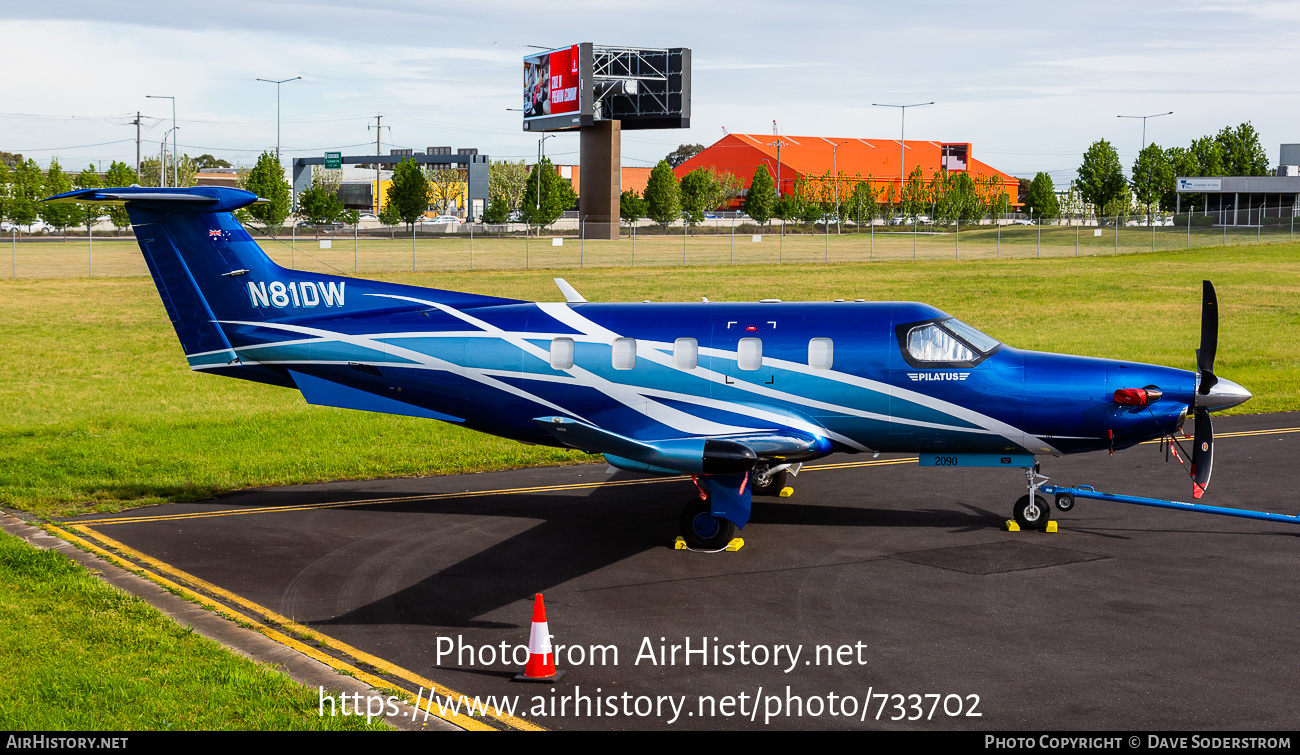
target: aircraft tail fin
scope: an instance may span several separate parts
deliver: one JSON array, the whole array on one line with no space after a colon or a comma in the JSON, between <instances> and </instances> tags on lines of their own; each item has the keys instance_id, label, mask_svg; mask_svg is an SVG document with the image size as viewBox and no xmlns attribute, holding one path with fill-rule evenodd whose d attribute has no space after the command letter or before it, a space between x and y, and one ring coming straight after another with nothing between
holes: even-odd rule
<instances>
[{"instance_id":1,"label":"aircraft tail fin","mask_svg":"<svg viewBox=\"0 0 1300 755\"><path fill-rule=\"evenodd\" d=\"M48 202L83 202L126 205L140 247L161 298L192 368L277 384L293 385L288 373L240 359L240 347L288 338L300 338L317 322L386 312L419 311L429 301L461 308L517 303L512 300L290 269L279 266L268 257L234 216L233 211L260 201L254 193L227 187L200 186L180 188L122 188L78 190L49 198Z\"/></svg>"},{"instance_id":2,"label":"aircraft tail fin","mask_svg":"<svg viewBox=\"0 0 1300 755\"><path fill-rule=\"evenodd\" d=\"M202 354L207 361L233 362L237 358L218 320L261 320L265 317L251 304L245 281L273 277L281 268L269 259L232 215L232 211L259 201L257 195L241 190L222 187L194 187L170 189L132 187L128 188L79 190L51 197L48 202L83 202L125 205L142 252L163 303L187 356Z\"/></svg>"}]
</instances>

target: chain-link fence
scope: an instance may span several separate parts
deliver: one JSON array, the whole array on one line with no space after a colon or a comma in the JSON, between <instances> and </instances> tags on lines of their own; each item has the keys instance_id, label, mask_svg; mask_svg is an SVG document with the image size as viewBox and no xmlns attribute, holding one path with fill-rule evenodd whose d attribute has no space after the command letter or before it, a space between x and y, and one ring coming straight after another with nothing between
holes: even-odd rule
<instances>
[{"instance_id":1,"label":"chain-link fence","mask_svg":"<svg viewBox=\"0 0 1300 755\"><path fill-rule=\"evenodd\" d=\"M1213 218L1187 214L1152 218L1123 217L1039 223L1026 218L930 223L925 218L877 220L875 224L770 222L762 225L743 218L710 218L699 224L620 223L615 226L590 222L583 218L563 219L542 231L519 224L307 229L287 229L274 237L249 229L270 258L284 267L339 274L453 270L745 264L801 264L916 259L982 259L1084 256L1293 241L1296 229L1294 217L1266 217L1252 225L1214 225ZM14 230L9 234L7 270L0 250L0 275L16 278L143 276L149 273L133 237L79 234L26 236Z\"/></svg>"}]
</instances>

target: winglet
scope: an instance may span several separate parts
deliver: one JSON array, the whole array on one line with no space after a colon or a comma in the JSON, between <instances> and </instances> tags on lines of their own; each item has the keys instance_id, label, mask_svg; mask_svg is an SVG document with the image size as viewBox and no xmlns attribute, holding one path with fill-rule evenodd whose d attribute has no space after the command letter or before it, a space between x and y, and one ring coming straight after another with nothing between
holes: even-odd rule
<instances>
[{"instance_id":1,"label":"winglet","mask_svg":"<svg viewBox=\"0 0 1300 755\"><path fill-rule=\"evenodd\" d=\"M566 303L585 303L588 301L562 278L555 278L554 281L559 288L561 292L566 298Z\"/></svg>"}]
</instances>

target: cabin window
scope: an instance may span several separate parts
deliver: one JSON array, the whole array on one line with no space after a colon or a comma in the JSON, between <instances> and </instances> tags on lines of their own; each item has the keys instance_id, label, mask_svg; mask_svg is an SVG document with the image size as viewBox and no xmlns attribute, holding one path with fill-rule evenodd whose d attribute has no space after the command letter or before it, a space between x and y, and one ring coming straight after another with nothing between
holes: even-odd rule
<instances>
[{"instance_id":1,"label":"cabin window","mask_svg":"<svg viewBox=\"0 0 1300 755\"><path fill-rule=\"evenodd\" d=\"M738 366L740 370L751 371L758 370L762 364L762 343L760 338L741 338L738 345Z\"/></svg>"},{"instance_id":2,"label":"cabin window","mask_svg":"<svg viewBox=\"0 0 1300 755\"><path fill-rule=\"evenodd\" d=\"M687 370L695 369L698 363L698 344L696 338L677 338L674 343L673 354L674 364L678 369Z\"/></svg>"},{"instance_id":3,"label":"cabin window","mask_svg":"<svg viewBox=\"0 0 1300 755\"><path fill-rule=\"evenodd\" d=\"M618 338L613 342L612 353L612 365L615 370L630 370L635 367L636 359L636 341L632 338Z\"/></svg>"},{"instance_id":4,"label":"cabin window","mask_svg":"<svg viewBox=\"0 0 1300 755\"><path fill-rule=\"evenodd\" d=\"M552 340L550 352L550 367L559 370L564 370L572 368L574 364L575 344L572 338L561 337Z\"/></svg>"},{"instance_id":5,"label":"cabin window","mask_svg":"<svg viewBox=\"0 0 1300 755\"><path fill-rule=\"evenodd\" d=\"M975 360L978 356L970 348L947 331L932 323L914 328L907 335L907 349L911 356L918 361L939 362L967 362Z\"/></svg>"},{"instance_id":6,"label":"cabin window","mask_svg":"<svg viewBox=\"0 0 1300 755\"><path fill-rule=\"evenodd\" d=\"M814 338L810 340L808 350L808 363L811 368L822 370L831 370L833 363L833 342L831 338Z\"/></svg>"}]
</instances>

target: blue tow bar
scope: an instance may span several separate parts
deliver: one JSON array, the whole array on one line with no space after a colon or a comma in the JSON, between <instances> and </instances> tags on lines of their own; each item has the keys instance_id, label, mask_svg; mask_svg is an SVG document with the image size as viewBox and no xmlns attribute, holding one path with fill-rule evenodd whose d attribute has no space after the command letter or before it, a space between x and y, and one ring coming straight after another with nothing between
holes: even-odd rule
<instances>
[{"instance_id":1,"label":"blue tow bar","mask_svg":"<svg viewBox=\"0 0 1300 755\"><path fill-rule=\"evenodd\" d=\"M1084 498L1131 504L1244 518L1300 524L1300 516L1294 516L1232 508L1104 493L1097 491L1090 486L1081 486L1076 488L1045 485L1038 489L1050 495L1070 497L1072 505L1074 499ZM1065 505L1066 510L1071 506Z\"/></svg>"}]
</instances>

